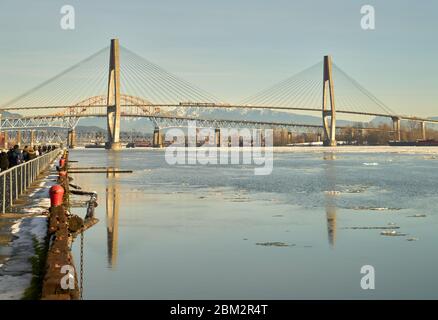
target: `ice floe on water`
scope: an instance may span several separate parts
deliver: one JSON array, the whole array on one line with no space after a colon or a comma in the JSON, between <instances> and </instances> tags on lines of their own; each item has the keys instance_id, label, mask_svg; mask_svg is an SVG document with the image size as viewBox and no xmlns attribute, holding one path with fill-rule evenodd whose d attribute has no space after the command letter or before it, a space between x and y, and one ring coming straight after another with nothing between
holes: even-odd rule
<instances>
[{"instance_id":1,"label":"ice floe on water","mask_svg":"<svg viewBox=\"0 0 438 320\"><path fill-rule=\"evenodd\" d=\"M389 211L397 211L402 210L402 208L390 207L380 207L362 206L353 206L355 207L350 207L346 209L357 210L362 210L379 211L384 211L382 212Z\"/></svg>"},{"instance_id":2,"label":"ice floe on water","mask_svg":"<svg viewBox=\"0 0 438 320\"><path fill-rule=\"evenodd\" d=\"M335 154L344 153L381 153L404 154L413 154L438 155L438 148L425 147L411 146L396 146L398 147L390 146L341 146L335 147L313 146L292 146L288 147L273 147L274 153L295 153L304 153L302 152L311 153L326 153L330 152Z\"/></svg>"},{"instance_id":3,"label":"ice floe on water","mask_svg":"<svg viewBox=\"0 0 438 320\"><path fill-rule=\"evenodd\" d=\"M294 244L289 244L282 242L259 242L255 244L259 246L272 247L290 247L297 246Z\"/></svg>"},{"instance_id":4,"label":"ice floe on water","mask_svg":"<svg viewBox=\"0 0 438 320\"><path fill-rule=\"evenodd\" d=\"M341 194L341 192L337 190L328 190L323 192L327 195L329 195L336 196Z\"/></svg>"},{"instance_id":5,"label":"ice floe on water","mask_svg":"<svg viewBox=\"0 0 438 320\"><path fill-rule=\"evenodd\" d=\"M385 230L380 233L380 234L384 236L404 236L408 235L406 233L402 233L395 230Z\"/></svg>"},{"instance_id":6,"label":"ice floe on water","mask_svg":"<svg viewBox=\"0 0 438 320\"><path fill-rule=\"evenodd\" d=\"M342 228L344 229L361 230L382 229L387 231L389 229L393 230L394 229L398 229L401 227L394 225L389 225L387 226L362 226L346 227Z\"/></svg>"},{"instance_id":7,"label":"ice floe on water","mask_svg":"<svg viewBox=\"0 0 438 320\"><path fill-rule=\"evenodd\" d=\"M357 185L355 186L350 186L346 187L341 191L344 193L364 193L370 187L368 186L361 185Z\"/></svg>"},{"instance_id":8,"label":"ice floe on water","mask_svg":"<svg viewBox=\"0 0 438 320\"><path fill-rule=\"evenodd\" d=\"M432 155L434 156L423 156L423 159L426 160L438 160L438 156Z\"/></svg>"},{"instance_id":9,"label":"ice floe on water","mask_svg":"<svg viewBox=\"0 0 438 320\"><path fill-rule=\"evenodd\" d=\"M376 162L364 162L363 165L368 166L377 166L380 164Z\"/></svg>"},{"instance_id":10,"label":"ice floe on water","mask_svg":"<svg viewBox=\"0 0 438 320\"><path fill-rule=\"evenodd\" d=\"M349 187L343 188L339 190L327 190L323 192L327 195L337 196L343 194L355 194L364 193L368 188L369 187L361 186L352 186L354 187Z\"/></svg>"}]
</instances>

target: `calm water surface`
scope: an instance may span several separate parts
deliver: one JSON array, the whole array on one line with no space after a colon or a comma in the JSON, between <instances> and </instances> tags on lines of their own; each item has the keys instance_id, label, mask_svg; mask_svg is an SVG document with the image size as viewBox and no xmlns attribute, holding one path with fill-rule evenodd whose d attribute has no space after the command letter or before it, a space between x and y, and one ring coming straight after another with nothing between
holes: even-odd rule
<instances>
[{"instance_id":1,"label":"calm water surface","mask_svg":"<svg viewBox=\"0 0 438 320\"><path fill-rule=\"evenodd\" d=\"M99 205L95 210L100 222L85 233L84 266L84 299L93 299L310 299L347 298L371 299L388 298L438 298L437 256L438 224L437 202L438 158L417 154L339 153L275 153L273 173L268 176L255 176L251 165L221 166L170 166L165 163L163 151L133 150L118 152L99 150L72 150L69 158L80 161L75 166L110 166L134 170L134 173L108 177L104 174L76 174L73 181L87 190L96 190L99 195ZM375 268L376 290L361 290L362 265L371 265ZM400 226L397 231L406 236L383 236L380 229L355 229L355 227L385 227ZM79 238L74 243L75 263L79 266ZM278 242L288 246L263 246L270 242ZM85 209L78 208L73 211L84 217Z\"/></svg>"}]
</instances>

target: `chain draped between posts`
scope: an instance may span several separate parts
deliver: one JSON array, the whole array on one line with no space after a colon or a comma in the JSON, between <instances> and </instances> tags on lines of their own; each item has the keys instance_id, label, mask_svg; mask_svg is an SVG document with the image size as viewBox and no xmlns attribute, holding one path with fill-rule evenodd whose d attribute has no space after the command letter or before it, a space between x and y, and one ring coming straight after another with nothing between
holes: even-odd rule
<instances>
[{"instance_id":1,"label":"chain draped between posts","mask_svg":"<svg viewBox=\"0 0 438 320\"><path fill-rule=\"evenodd\" d=\"M84 299L83 298L83 282L84 276L83 278L84 268L84 257L83 253L84 245L84 233L82 229L81 235L80 254L80 300Z\"/></svg>"}]
</instances>

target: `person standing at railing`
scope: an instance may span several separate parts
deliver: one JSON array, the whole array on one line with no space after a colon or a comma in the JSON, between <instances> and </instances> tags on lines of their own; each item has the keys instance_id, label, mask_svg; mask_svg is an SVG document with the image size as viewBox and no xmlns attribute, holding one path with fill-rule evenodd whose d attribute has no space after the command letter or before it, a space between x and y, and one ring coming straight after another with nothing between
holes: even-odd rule
<instances>
[{"instance_id":1,"label":"person standing at railing","mask_svg":"<svg viewBox=\"0 0 438 320\"><path fill-rule=\"evenodd\" d=\"M25 146L22 152L23 161L25 162L29 161L29 159L28 146Z\"/></svg>"},{"instance_id":2,"label":"person standing at railing","mask_svg":"<svg viewBox=\"0 0 438 320\"><path fill-rule=\"evenodd\" d=\"M36 150L35 152L36 147L31 147L28 149L29 161L35 159L37 156Z\"/></svg>"},{"instance_id":3,"label":"person standing at railing","mask_svg":"<svg viewBox=\"0 0 438 320\"><path fill-rule=\"evenodd\" d=\"M39 145L38 148L38 156L39 156L43 155L43 150L41 145Z\"/></svg>"},{"instance_id":4,"label":"person standing at railing","mask_svg":"<svg viewBox=\"0 0 438 320\"><path fill-rule=\"evenodd\" d=\"M23 158L21 150L20 150L18 145L15 145L11 151L10 149L9 160L9 167L12 167L22 163L23 162Z\"/></svg>"},{"instance_id":5,"label":"person standing at railing","mask_svg":"<svg viewBox=\"0 0 438 320\"><path fill-rule=\"evenodd\" d=\"M5 152L3 150L0 154L0 167L1 173L9 168L9 163L8 154Z\"/></svg>"}]
</instances>

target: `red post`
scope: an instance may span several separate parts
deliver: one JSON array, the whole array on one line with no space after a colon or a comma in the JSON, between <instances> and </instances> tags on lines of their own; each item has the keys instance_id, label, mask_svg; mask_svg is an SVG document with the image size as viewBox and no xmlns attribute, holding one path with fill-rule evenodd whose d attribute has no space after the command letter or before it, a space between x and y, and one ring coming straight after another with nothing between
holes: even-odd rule
<instances>
[{"instance_id":1,"label":"red post","mask_svg":"<svg viewBox=\"0 0 438 320\"><path fill-rule=\"evenodd\" d=\"M50 193L49 191L50 196L51 206L52 207L60 206L63 202L64 189L62 186L58 185L55 185L50 188Z\"/></svg>"}]
</instances>

